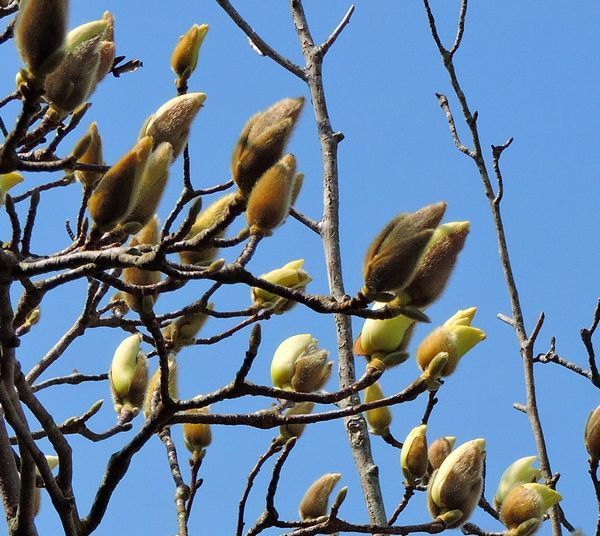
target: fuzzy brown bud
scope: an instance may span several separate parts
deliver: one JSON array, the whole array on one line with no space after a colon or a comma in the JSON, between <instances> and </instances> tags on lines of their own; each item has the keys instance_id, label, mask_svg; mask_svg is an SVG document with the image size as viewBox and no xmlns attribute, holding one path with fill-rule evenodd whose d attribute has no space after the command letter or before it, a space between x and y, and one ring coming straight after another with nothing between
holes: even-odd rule
<instances>
[{"instance_id":1,"label":"fuzzy brown bud","mask_svg":"<svg viewBox=\"0 0 600 536\"><path fill-rule=\"evenodd\" d=\"M160 403L161 397L161 369L159 367L152 376L148 384L145 395L144 404L144 414L147 420L150 418L155 407L154 403ZM178 395L177 368L176 356L173 352L168 355L168 392L171 398L176 399Z\"/></svg>"},{"instance_id":2,"label":"fuzzy brown bud","mask_svg":"<svg viewBox=\"0 0 600 536\"><path fill-rule=\"evenodd\" d=\"M196 68L200 48L207 33L209 28L207 24L198 25L194 24L184 35L180 36L179 40L173 51L170 62L171 68L178 77L178 86L186 82Z\"/></svg>"},{"instance_id":3,"label":"fuzzy brown bud","mask_svg":"<svg viewBox=\"0 0 600 536\"><path fill-rule=\"evenodd\" d=\"M335 486L341 477L341 473L327 473L315 481L308 489L302 499L299 506L299 513L302 520L309 520L318 518L327 514L329 498Z\"/></svg>"},{"instance_id":4,"label":"fuzzy brown bud","mask_svg":"<svg viewBox=\"0 0 600 536\"><path fill-rule=\"evenodd\" d=\"M291 424L284 424L280 426L280 434L277 439L279 443L284 444L292 437L300 437L305 429L306 425L305 423L295 423ZM311 413L315 404L312 402L301 402L295 404L293 407L288 409L285 413L286 416L302 415Z\"/></svg>"},{"instance_id":5,"label":"fuzzy brown bud","mask_svg":"<svg viewBox=\"0 0 600 536\"><path fill-rule=\"evenodd\" d=\"M186 448L192 453L200 452L210 445L212 441L212 435L210 425L205 423L183 423L183 435ZM185 414L190 416L197 415L206 415L210 412L208 407L186 410Z\"/></svg>"},{"instance_id":6,"label":"fuzzy brown bud","mask_svg":"<svg viewBox=\"0 0 600 536\"><path fill-rule=\"evenodd\" d=\"M404 441L401 451L401 467L404 475L407 481L411 486L418 482L426 475L428 467L427 446L426 432L427 426L423 424L412 429Z\"/></svg>"},{"instance_id":7,"label":"fuzzy brown bud","mask_svg":"<svg viewBox=\"0 0 600 536\"><path fill-rule=\"evenodd\" d=\"M181 347L194 344L195 338L198 333L208 318L208 314L204 312L190 313L179 317L168 325L163 330L163 335L166 341L169 342L176 353ZM213 304L209 303L207 309L212 311Z\"/></svg>"},{"instance_id":8,"label":"fuzzy brown bud","mask_svg":"<svg viewBox=\"0 0 600 536\"><path fill-rule=\"evenodd\" d=\"M456 438L451 436L447 437L441 437L435 440L428 448L428 459L432 472L438 469L451 452L454 446Z\"/></svg>"},{"instance_id":9,"label":"fuzzy brown bud","mask_svg":"<svg viewBox=\"0 0 600 536\"><path fill-rule=\"evenodd\" d=\"M77 159L78 163L86 164L103 165L102 146L102 141L98 131L96 123L92 122L89 127L85 136L89 137L89 143L84 153ZM94 188L102 176L100 172L76 170L74 173L75 178L87 188Z\"/></svg>"},{"instance_id":10,"label":"fuzzy brown bud","mask_svg":"<svg viewBox=\"0 0 600 536\"><path fill-rule=\"evenodd\" d=\"M106 24L106 28L100 43L99 57L100 57L96 74L95 81L96 85L99 82L112 70L116 52L116 46L114 40L114 16L107 10L103 15L103 20Z\"/></svg>"},{"instance_id":11,"label":"fuzzy brown bud","mask_svg":"<svg viewBox=\"0 0 600 536\"><path fill-rule=\"evenodd\" d=\"M531 536L540 528L546 511L559 502L562 498L556 491L545 485L534 483L526 483L512 488L503 500L500 512L500 520L509 530L507 534L511 536Z\"/></svg>"}]
</instances>

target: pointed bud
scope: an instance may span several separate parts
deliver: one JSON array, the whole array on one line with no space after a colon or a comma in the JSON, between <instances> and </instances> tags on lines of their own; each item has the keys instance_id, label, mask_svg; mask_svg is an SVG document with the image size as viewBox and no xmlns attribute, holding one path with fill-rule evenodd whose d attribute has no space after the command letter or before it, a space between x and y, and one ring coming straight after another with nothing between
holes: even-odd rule
<instances>
[{"instance_id":1,"label":"pointed bud","mask_svg":"<svg viewBox=\"0 0 600 536\"><path fill-rule=\"evenodd\" d=\"M292 437L296 437L297 438L301 436L306 426L304 423L295 423L293 424L284 424L280 426L280 434L277 439L279 443L284 444ZM293 407L288 409L285 414L287 416L310 414L313 409L315 404L312 402L301 402L295 404Z\"/></svg>"},{"instance_id":2,"label":"pointed bud","mask_svg":"<svg viewBox=\"0 0 600 536\"><path fill-rule=\"evenodd\" d=\"M271 376L273 385L280 389L292 390L300 392L312 392L318 390L325 384L329 377L333 362L327 361L328 351L318 349L316 340L309 334L300 334L288 338L280 344L274 354L271 366Z\"/></svg>"},{"instance_id":3,"label":"pointed bud","mask_svg":"<svg viewBox=\"0 0 600 536\"><path fill-rule=\"evenodd\" d=\"M455 370L461 357L478 343L485 339L485 333L480 329L471 327L471 323L477 308L473 307L465 310L460 310L440 327L433 331L423 340L416 353L417 362L422 370L426 370L433 358L441 352L448 352L448 362L443 371L441 376L448 376Z\"/></svg>"},{"instance_id":4,"label":"pointed bud","mask_svg":"<svg viewBox=\"0 0 600 536\"><path fill-rule=\"evenodd\" d=\"M163 330L163 335L166 341L170 343L173 351L177 352L181 347L194 344L196 335L202 327L208 318L208 314L203 312L191 313L181 316L166 326ZM209 303L207 307L209 310L213 310L213 304Z\"/></svg>"},{"instance_id":5,"label":"pointed bud","mask_svg":"<svg viewBox=\"0 0 600 536\"><path fill-rule=\"evenodd\" d=\"M200 452L206 448L211 444L212 438L211 428L209 424L193 423L183 423L183 434L185 446L191 453ZM190 416L195 415L206 415L210 412L208 407L204 407L202 408L192 409L186 410L185 414Z\"/></svg>"},{"instance_id":6,"label":"pointed bud","mask_svg":"<svg viewBox=\"0 0 600 536\"><path fill-rule=\"evenodd\" d=\"M247 205L246 216L251 235L257 233L268 236L272 230L282 224L289 212L294 182L296 163L294 156L289 154L282 158L273 166L266 171L256 183L249 196Z\"/></svg>"},{"instance_id":7,"label":"pointed bud","mask_svg":"<svg viewBox=\"0 0 600 536\"><path fill-rule=\"evenodd\" d=\"M537 460L537 456L528 456L517 460L510 465L504 472L501 477L494 499L494 505L497 511L499 511L506 496L513 487L527 483L533 483L538 481L541 477L541 471L531 466Z\"/></svg>"},{"instance_id":8,"label":"pointed bud","mask_svg":"<svg viewBox=\"0 0 600 536\"><path fill-rule=\"evenodd\" d=\"M0 174L0 206L4 205L5 199L5 195L11 188L24 181L23 177L20 173L16 172L11 172L6 174Z\"/></svg>"},{"instance_id":9,"label":"pointed bud","mask_svg":"<svg viewBox=\"0 0 600 536\"><path fill-rule=\"evenodd\" d=\"M169 172L169 168L173 160L173 149L169 143L163 142L158 145L151 153L135 188L132 201L132 208L123 223L138 223L142 226L146 225L154 215L161 199L167 182Z\"/></svg>"},{"instance_id":10,"label":"pointed bud","mask_svg":"<svg viewBox=\"0 0 600 536\"><path fill-rule=\"evenodd\" d=\"M286 264L280 268L267 273L259 277L271 283L297 290L304 289L312 279L302 268L305 260L299 259ZM281 313L287 310L293 306L295 302L290 302L286 299L267 291L257 287L253 287L251 293L254 304L263 308L273 308L275 312Z\"/></svg>"},{"instance_id":11,"label":"pointed bud","mask_svg":"<svg viewBox=\"0 0 600 536\"><path fill-rule=\"evenodd\" d=\"M366 420L370 427L372 433L376 435L386 435L392 420L392 415L389 407L384 406L379 408L371 409L366 411ZM365 403L375 402L385 397L378 382L376 382L365 388Z\"/></svg>"},{"instance_id":12,"label":"pointed bud","mask_svg":"<svg viewBox=\"0 0 600 536\"><path fill-rule=\"evenodd\" d=\"M77 158L78 163L86 164L103 165L102 146L102 141L98 131L96 123L92 121L84 137L89 138L89 143L83 154ZM89 188L94 188L102 176L102 173L97 172L76 170L74 173L75 178L84 185Z\"/></svg>"},{"instance_id":13,"label":"pointed bud","mask_svg":"<svg viewBox=\"0 0 600 536\"><path fill-rule=\"evenodd\" d=\"M19 10L14 30L15 42L22 59L33 76L40 77L49 73L58 66L63 56L63 48L66 32L69 2L65 0L21 0L19 4Z\"/></svg>"},{"instance_id":14,"label":"pointed bud","mask_svg":"<svg viewBox=\"0 0 600 536\"><path fill-rule=\"evenodd\" d=\"M303 185L304 179L304 173L296 173L295 178L294 176L294 181L291 200L291 205L294 206L299 195Z\"/></svg>"},{"instance_id":15,"label":"pointed bud","mask_svg":"<svg viewBox=\"0 0 600 536\"><path fill-rule=\"evenodd\" d=\"M114 62L116 50L116 46L114 40L114 16L107 10L103 15L103 21L106 23L105 30L100 43L100 50L99 52L100 58L97 70L95 84L99 82L112 70Z\"/></svg>"},{"instance_id":16,"label":"pointed bud","mask_svg":"<svg viewBox=\"0 0 600 536\"><path fill-rule=\"evenodd\" d=\"M408 483L413 485L420 481L426 475L428 467L427 446L426 434L427 426L423 424L412 429L406 438L401 450L401 467L404 475Z\"/></svg>"},{"instance_id":17,"label":"pointed bud","mask_svg":"<svg viewBox=\"0 0 600 536\"><path fill-rule=\"evenodd\" d=\"M110 231L127 215L130 209L137 178L144 168L152 147L152 138L144 137L127 153L107 171L94 191L88 202L88 209L96 227L102 232Z\"/></svg>"},{"instance_id":18,"label":"pointed bud","mask_svg":"<svg viewBox=\"0 0 600 536\"><path fill-rule=\"evenodd\" d=\"M186 145L191 125L193 120L205 101L206 97L205 93L188 93L190 94L181 95L170 100L161 106L149 119L142 129L139 137L148 136L154 137L154 147L158 146L161 142L167 142L171 144L173 148L173 158L177 158Z\"/></svg>"},{"instance_id":19,"label":"pointed bud","mask_svg":"<svg viewBox=\"0 0 600 536\"><path fill-rule=\"evenodd\" d=\"M340 473L327 473L314 482L308 489L302 499L299 506L299 513L302 520L304 521L318 518L327 514L329 498L335 486L342 476Z\"/></svg>"},{"instance_id":20,"label":"pointed bud","mask_svg":"<svg viewBox=\"0 0 600 536\"><path fill-rule=\"evenodd\" d=\"M399 292L410 283L423 253L433 234L435 228L443 215L446 207L445 202L427 206L413 213L404 213L394 218L379 234L371 244L365 257L364 266L364 277L365 285L362 291L366 296L374 298L381 294L388 292Z\"/></svg>"},{"instance_id":21,"label":"pointed bud","mask_svg":"<svg viewBox=\"0 0 600 536\"><path fill-rule=\"evenodd\" d=\"M159 367L152 376L147 387L144 400L144 414L146 419L150 419L154 408L154 403L160 404L161 396L160 386L161 378L161 371ZM177 367L176 356L174 353L169 353L168 358L168 369L169 373L168 378L168 393L172 399L176 399L178 396Z\"/></svg>"},{"instance_id":22,"label":"pointed bud","mask_svg":"<svg viewBox=\"0 0 600 536\"><path fill-rule=\"evenodd\" d=\"M500 520L509 530L508 534L512 536L529 536L535 533L540 527L544 517L545 512L550 508L558 503L562 498L557 492L545 485L534 483L526 483L512 488L503 500L500 515Z\"/></svg>"},{"instance_id":23,"label":"pointed bud","mask_svg":"<svg viewBox=\"0 0 600 536\"><path fill-rule=\"evenodd\" d=\"M598 460L600 457L600 406L591 412L586 422L584 436L586 450L587 450L592 460Z\"/></svg>"},{"instance_id":24,"label":"pointed bud","mask_svg":"<svg viewBox=\"0 0 600 536\"><path fill-rule=\"evenodd\" d=\"M114 403L115 411L121 415L125 422L136 416L143 403L148 380L147 361L146 357L140 350L141 334L135 334L122 341L115 352L109 373L111 391Z\"/></svg>"},{"instance_id":25,"label":"pointed bud","mask_svg":"<svg viewBox=\"0 0 600 536\"><path fill-rule=\"evenodd\" d=\"M462 516L452 515L453 520L449 522L445 519L448 528L455 528L465 523L473 511L481 496L483 485L483 470L485 458L485 439L475 439L463 444L449 454L438 469L432 476L427 490L428 506L433 518L435 519L449 512L459 511Z\"/></svg>"},{"instance_id":26,"label":"pointed bud","mask_svg":"<svg viewBox=\"0 0 600 536\"><path fill-rule=\"evenodd\" d=\"M266 110L255 115L248 121L242 131L232 154L232 177L242 193L247 196L258 179L281 158L286 144L292 132L304 104L304 97L284 99L276 103Z\"/></svg>"},{"instance_id":27,"label":"pointed bud","mask_svg":"<svg viewBox=\"0 0 600 536\"><path fill-rule=\"evenodd\" d=\"M237 194L233 193L225 195L214 202L198 214L186 238L188 240L210 229L224 220L229 212L230 206L234 203L237 198ZM217 247L203 245L195 250L183 251L179 253L182 264L188 264L206 265L211 263L215 258L219 250ZM223 230L215 236L219 238L225 234Z\"/></svg>"},{"instance_id":28,"label":"pointed bud","mask_svg":"<svg viewBox=\"0 0 600 536\"><path fill-rule=\"evenodd\" d=\"M435 440L428 448L428 458L431 468L431 472L436 471L451 452L455 444L456 438L452 436L442 437Z\"/></svg>"},{"instance_id":29,"label":"pointed bud","mask_svg":"<svg viewBox=\"0 0 600 536\"><path fill-rule=\"evenodd\" d=\"M194 24L184 35L180 36L179 40L173 51L170 62L171 68L178 77L178 84L186 82L196 68L200 48L207 33L209 28L207 24L198 25Z\"/></svg>"}]
</instances>

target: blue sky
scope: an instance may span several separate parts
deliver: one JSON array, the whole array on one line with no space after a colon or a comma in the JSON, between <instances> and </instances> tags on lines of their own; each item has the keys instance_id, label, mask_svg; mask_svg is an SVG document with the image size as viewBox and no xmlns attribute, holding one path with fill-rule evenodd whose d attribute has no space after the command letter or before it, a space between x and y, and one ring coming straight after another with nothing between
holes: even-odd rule
<instances>
[{"instance_id":1,"label":"blue sky","mask_svg":"<svg viewBox=\"0 0 600 536\"><path fill-rule=\"evenodd\" d=\"M333 128L346 134L340 147L341 235L346 291L353 295L361 286L362 256L374 234L395 214L441 200L449 202L445 221L470 220L472 230L447 292L428 312L435 326L460 309L477 306L474 324L487 332L487 340L465 357L457 372L444 384L427 436L454 435L459 443L482 436L488 441L487 498L492 499L500 473L515 459L536 453L528 422L511 404L526 400L515 333L495 315L510 312L487 202L474 163L455 149L434 92L448 94L465 144L468 138L444 69L428 29L422 2L357 1L353 19L326 58L324 80ZM478 110L483 149L516 138L502 160L505 182L504 213L508 242L529 330L542 310L547 314L536 351L544 353L555 335L559 354L586 365L578 330L589 324L598 295L597 201L600 195L597 30L600 6L591 0L567 4L511 1L471 3L464 40L456 59L457 72L472 108ZM250 48L245 37L214 2L96 1L72 0L71 27L99 17L106 8L115 15L118 54L143 59L144 68L119 79L109 78L98 87L82 128L95 119L103 137L106 161L113 162L133 144L143 120L176 93L167 61L178 36L194 22L211 25L189 90L206 92L208 98L193 127L190 142L194 186L206 187L228 179L230 154L241 127L251 115L285 96L309 95L303 83ZM562 475L558 486L569 521L591 534L597 514L582 438L585 417L599 402L598 392L586 381L551 364L535 367L540 409L553 469ZM190 521L191 534L231 534L246 475L276 432L214 426L212 443L201 471L204 480ZM156 438L135 458L96 534L173 534L176 530L172 481L161 442ZM276 504L283 519L295 518L298 503L308 485L325 472L341 472L349 493L340 515L358 523L366 520L360 489L341 422L312 425L304 434L283 470ZM313 293L327 293L322 247L315 236L291 218L262 244L248 268L257 275L297 258L305 258ZM182 397L210 391L229 381L246 349L248 329L216 346L185 349L180 356ZM267 383L271 354L283 339L297 333L312 333L336 359L334 320L299 307L263 325L263 342L250 380ZM81 283L49 295L42 306L42 321L22 342L20 358L27 371L75 320L82 306ZM320 149L309 101L289 146L306 178L297 207L317 220L322 212ZM299 64L302 60L286 2L254 1L234 3L264 40ZM42 253L67 246L64 219L75 217L81 188L76 184L43 195L33 249ZM133 431L97 445L72 435L79 509L86 513L109 456L133 436ZM102 431L115 423L106 383L51 388L41 395L59 422L86 409L98 398L108 401L89 426ZM87 373L106 372L122 333L94 330L76 342L46 377L69 373L74 368ZM374 455L380 470L388 515L404 494L398 452L373 436ZM345 13L350 3L306 1L305 8L316 41L324 39ZM392 432L401 440L420 421L425 399L393 408ZM385 374L381 382L386 395L402 389L418 375L413 359ZM458 2L432 3L445 41L453 40ZM0 47L4 76L0 82L1 96L12 91L13 74L19 68L12 42ZM200 297L204 285L195 283L156 304L162 313ZM257 482L246 513L249 524L261 513L271 465ZM248 288L228 288L216 299L220 310L249 304ZM181 187L180 161L173 166L169 186L158 213L164 220ZM404 524L428 521L424 494L416 496L401 519ZM38 521L39 534L59 533L59 522L46 497ZM249 411L269 404L265 399L216 405L212 411ZM479 511L471 519L487 530L501 530L500 524ZM228 320L207 322L202 335L209 336L233 325ZM23 188L58 176L28 175ZM10 104L0 115L10 126L17 108ZM411 349L433 328L423 325L418 328ZM187 455L176 426L173 430L184 463ZM362 322L352 322L357 334ZM223 253L230 261L236 251ZM326 387L335 390L335 378Z\"/></svg>"}]
</instances>

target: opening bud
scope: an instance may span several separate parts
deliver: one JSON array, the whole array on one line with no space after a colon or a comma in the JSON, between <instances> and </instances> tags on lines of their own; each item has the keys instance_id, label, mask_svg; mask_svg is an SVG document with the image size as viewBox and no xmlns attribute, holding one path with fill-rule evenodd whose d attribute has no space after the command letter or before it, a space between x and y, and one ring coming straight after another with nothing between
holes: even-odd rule
<instances>
[{"instance_id":1,"label":"opening bud","mask_svg":"<svg viewBox=\"0 0 600 536\"><path fill-rule=\"evenodd\" d=\"M195 69L197 64L200 48L207 33L209 28L207 24L198 25L194 24L184 35L180 36L179 40L172 53L170 63L171 68L178 77L178 87L181 87L189 78Z\"/></svg>"},{"instance_id":2,"label":"opening bud","mask_svg":"<svg viewBox=\"0 0 600 536\"><path fill-rule=\"evenodd\" d=\"M367 410L365 415L368 424L369 424L371 433L378 435L386 435L389 430L389 426L392 421L392 415L389 407L384 406L378 408ZM386 397L385 396L378 382L376 382L365 388L365 403L374 402Z\"/></svg>"},{"instance_id":3,"label":"opening bud","mask_svg":"<svg viewBox=\"0 0 600 536\"><path fill-rule=\"evenodd\" d=\"M406 438L401 450L401 468L408 484L413 485L417 483L427 474L428 464L427 445L426 434L427 426L423 424L412 429Z\"/></svg>"},{"instance_id":4,"label":"opening bud","mask_svg":"<svg viewBox=\"0 0 600 536\"><path fill-rule=\"evenodd\" d=\"M537 458L536 456L528 456L517 460L510 465L504 472L501 477L494 499L494 507L499 511L506 496L511 489L517 486L527 483L533 483L538 481L541 477L541 473L539 469L532 467Z\"/></svg>"},{"instance_id":5,"label":"opening bud","mask_svg":"<svg viewBox=\"0 0 600 536\"><path fill-rule=\"evenodd\" d=\"M343 476L339 473L327 473L315 481L308 489L302 499L299 506L299 513L302 520L309 520L318 518L327 514L328 508L329 498L335 486Z\"/></svg>"},{"instance_id":6,"label":"opening bud","mask_svg":"<svg viewBox=\"0 0 600 536\"><path fill-rule=\"evenodd\" d=\"M591 412L586 422L584 436L586 450L587 450L592 460L598 460L600 457L600 405L596 409Z\"/></svg>"},{"instance_id":7,"label":"opening bud","mask_svg":"<svg viewBox=\"0 0 600 536\"><path fill-rule=\"evenodd\" d=\"M303 258L290 262L282 267L267 273L260 276L260 278L274 284L297 290L304 289L312 279L302 268L304 262ZM290 309L295 303L270 292L257 287L252 287L251 294L254 305L264 308L272 308L277 313L282 313Z\"/></svg>"},{"instance_id":8,"label":"opening bud","mask_svg":"<svg viewBox=\"0 0 600 536\"><path fill-rule=\"evenodd\" d=\"M502 507L500 513L500 519L505 526L509 529L508 533L512 536L529 536L535 533L540 527L546 511L557 503L562 499L561 495L554 490L545 485L534 483L526 483L512 488L507 494L502 503Z\"/></svg>"}]
</instances>

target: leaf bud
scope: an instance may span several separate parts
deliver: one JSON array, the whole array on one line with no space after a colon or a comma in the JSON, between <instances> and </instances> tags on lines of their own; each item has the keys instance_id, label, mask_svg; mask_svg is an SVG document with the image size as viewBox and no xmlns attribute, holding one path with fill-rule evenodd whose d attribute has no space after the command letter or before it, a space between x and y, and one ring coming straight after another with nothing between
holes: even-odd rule
<instances>
[{"instance_id":1,"label":"leaf bud","mask_svg":"<svg viewBox=\"0 0 600 536\"><path fill-rule=\"evenodd\" d=\"M428 458L431 468L431 472L436 471L451 452L455 444L456 438L452 436L442 437L435 440L428 448Z\"/></svg>"},{"instance_id":2,"label":"leaf bud","mask_svg":"<svg viewBox=\"0 0 600 536\"><path fill-rule=\"evenodd\" d=\"M419 262L414 275L410 282L403 292L407 302L418 307L426 307L435 301L442 293L453 271L459 255L463 248L471 225L467 220L463 222L453 222L440 225L436 228Z\"/></svg>"},{"instance_id":3,"label":"leaf bud","mask_svg":"<svg viewBox=\"0 0 600 536\"><path fill-rule=\"evenodd\" d=\"M123 422L127 422L137 415L143 403L148 381L147 358L140 350L141 334L134 334L121 342L115 351L109 373L110 386L115 409Z\"/></svg>"},{"instance_id":4,"label":"leaf bud","mask_svg":"<svg viewBox=\"0 0 600 536\"><path fill-rule=\"evenodd\" d=\"M537 460L537 456L528 456L519 459L512 463L504 472L501 477L494 499L494 505L497 511L499 511L506 496L512 488L524 484L537 482L541 477L541 471L531 466Z\"/></svg>"},{"instance_id":5,"label":"leaf bud","mask_svg":"<svg viewBox=\"0 0 600 536\"><path fill-rule=\"evenodd\" d=\"M173 148L173 159L177 158L186 145L191 125L193 120L205 101L206 97L205 93L188 93L190 94L181 95L170 100L165 103L150 117L142 128L140 137L147 136L152 136L154 140L154 147L158 146L161 142L167 142L171 144Z\"/></svg>"},{"instance_id":6,"label":"leaf bud","mask_svg":"<svg viewBox=\"0 0 600 536\"><path fill-rule=\"evenodd\" d=\"M408 484L413 485L417 483L426 475L428 467L427 446L426 434L427 426L423 424L412 429L404 441L401 451L401 468Z\"/></svg>"},{"instance_id":7,"label":"leaf bud","mask_svg":"<svg viewBox=\"0 0 600 536\"><path fill-rule=\"evenodd\" d=\"M212 436L210 425L206 423L183 423L183 435L186 448L193 454L201 452L211 444ZM203 408L198 408L186 410L185 414L190 416L197 415L206 415L210 412L208 407L201 407Z\"/></svg>"},{"instance_id":8,"label":"leaf bud","mask_svg":"<svg viewBox=\"0 0 600 536\"><path fill-rule=\"evenodd\" d=\"M89 138L89 143L81 156L77 156L78 163L86 164L103 165L102 145L102 141L98 131L96 122L92 122L88 128L86 133L80 142L85 138ZM94 188L103 175L99 172L76 170L74 173L75 178L85 186L89 188ZM74 149L73 154L76 154Z\"/></svg>"},{"instance_id":9,"label":"leaf bud","mask_svg":"<svg viewBox=\"0 0 600 536\"><path fill-rule=\"evenodd\" d=\"M260 276L260 278L274 284L297 290L304 289L312 279L303 269L304 258L289 262L282 267L267 273ZM272 308L275 312L280 313L287 311L296 303L294 302L258 287L253 287L251 293L254 305L264 308Z\"/></svg>"},{"instance_id":10,"label":"leaf bud","mask_svg":"<svg viewBox=\"0 0 600 536\"><path fill-rule=\"evenodd\" d=\"M324 350L319 350L317 346L318 341L309 334L300 334L288 338L279 345L274 354L271 365L271 376L274 387L281 389L291 390L299 392L312 392L321 389L328 379L332 368L333 362L327 360L329 353Z\"/></svg>"},{"instance_id":11,"label":"leaf bud","mask_svg":"<svg viewBox=\"0 0 600 536\"><path fill-rule=\"evenodd\" d=\"M282 224L289 212L294 184L296 161L294 155L288 154L283 157L263 174L252 189L248 199L246 217L251 234L270 235L272 230Z\"/></svg>"},{"instance_id":12,"label":"leaf bud","mask_svg":"<svg viewBox=\"0 0 600 536\"><path fill-rule=\"evenodd\" d=\"M104 175L88 201L88 209L97 229L102 232L110 231L129 214L137 179L143 170L151 151L152 137L144 137L114 165Z\"/></svg>"},{"instance_id":13,"label":"leaf bud","mask_svg":"<svg viewBox=\"0 0 600 536\"><path fill-rule=\"evenodd\" d=\"M184 35L180 36L171 56L170 65L172 70L178 77L178 88L187 81L195 69L197 64L200 48L209 29L207 24L198 25L194 24Z\"/></svg>"},{"instance_id":14,"label":"leaf bud","mask_svg":"<svg viewBox=\"0 0 600 536\"><path fill-rule=\"evenodd\" d=\"M14 30L15 43L18 51L31 74L35 77L41 77L49 73L58 66L62 59L64 53L63 48L67 27L68 7L70 3L66 0L21 0L19 4L19 10Z\"/></svg>"},{"instance_id":15,"label":"leaf bud","mask_svg":"<svg viewBox=\"0 0 600 536\"><path fill-rule=\"evenodd\" d=\"M463 444L450 453L445 459L437 471L433 473L428 486L427 495L428 506L433 519L442 518L447 528L457 528L466 522L480 499L483 487L483 472L485 457L485 439L474 439ZM452 511L451 516L445 518L441 517Z\"/></svg>"},{"instance_id":16,"label":"leaf bud","mask_svg":"<svg viewBox=\"0 0 600 536\"><path fill-rule=\"evenodd\" d=\"M284 424L280 426L280 434L277 438L277 441L281 444L285 444L290 438L294 437L299 438L304 431L306 424L304 423L293 423L289 424ZM314 402L298 402L292 407L285 411L285 415L288 416L310 414L314 408Z\"/></svg>"},{"instance_id":17,"label":"leaf bud","mask_svg":"<svg viewBox=\"0 0 600 536\"><path fill-rule=\"evenodd\" d=\"M455 370L461 357L478 343L485 339L485 333L480 329L471 327L471 323L476 312L476 308L472 307L464 310L460 310L442 325L428 335L421 343L416 353L417 363L422 370L426 370L433 358L441 352L448 352L448 361L441 374L443 376L448 376Z\"/></svg>"},{"instance_id":18,"label":"leaf bud","mask_svg":"<svg viewBox=\"0 0 600 536\"><path fill-rule=\"evenodd\" d=\"M173 351L177 352L184 346L193 345L197 334L200 330L208 318L208 314L204 312L198 312L196 313L189 313L179 317L166 326L163 330L163 335L165 339L171 346ZM211 311L214 305L210 302L206 308Z\"/></svg>"},{"instance_id":19,"label":"leaf bud","mask_svg":"<svg viewBox=\"0 0 600 536\"><path fill-rule=\"evenodd\" d=\"M593 461L600 459L600 406L591 412L586 422L584 436L586 450L587 450L590 456Z\"/></svg>"},{"instance_id":20,"label":"leaf bud","mask_svg":"<svg viewBox=\"0 0 600 536\"><path fill-rule=\"evenodd\" d=\"M503 500L500 515L500 520L508 529L507 536L529 536L537 532L541 525L546 511L558 503L562 498L559 493L545 485L534 483L527 483L512 488Z\"/></svg>"},{"instance_id":21,"label":"leaf bud","mask_svg":"<svg viewBox=\"0 0 600 536\"><path fill-rule=\"evenodd\" d=\"M0 174L0 206L4 205L6 194L11 188L24 181L23 177L20 173L16 172L12 172L5 174Z\"/></svg>"},{"instance_id":22,"label":"leaf bud","mask_svg":"<svg viewBox=\"0 0 600 536\"><path fill-rule=\"evenodd\" d=\"M427 385L430 391L435 391L440 388L441 384L438 380L442 375L447 366L449 359L449 354L446 352L439 352L429 363L426 370L424 372L421 377Z\"/></svg>"},{"instance_id":23,"label":"leaf bud","mask_svg":"<svg viewBox=\"0 0 600 536\"><path fill-rule=\"evenodd\" d=\"M145 393L144 404L144 414L148 421L151 417L156 405L160 404L161 398L161 389L160 391L161 376L160 365L148 382L148 386ZM178 396L177 373L177 365L175 353L171 352L168 356L168 393L172 399L176 399Z\"/></svg>"},{"instance_id":24,"label":"leaf bud","mask_svg":"<svg viewBox=\"0 0 600 536\"><path fill-rule=\"evenodd\" d=\"M435 204L429 205L413 213L404 213L397 216L388 223L371 244L366 254L364 262L364 286L361 292L371 299L377 299L380 294L399 292L410 283L423 253L445 211L446 203L442 202Z\"/></svg>"},{"instance_id":25,"label":"leaf bud","mask_svg":"<svg viewBox=\"0 0 600 536\"><path fill-rule=\"evenodd\" d=\"M372 409L366 411L366 419L372 434L385 436L389 430L389 426L392 420L392 414L388 406L383 406L378 408ZM365 389L365 403L375 402L385 397L383 392L378 382L374 382Z\"/></svg>"},{"instance_id":26,"label":"leaf bud","mask_svg":"<svg viewBox=\"0 0 600 536\"><path fill-rule=\"evenodd\" d=\"M343 476L339 473L327 473L318 479L308 488L301 501L299 507L299 512L300 516L303 521L315 519L327 514L329 498L335 486Z\"/></svg>"},{"instance_id":27,"label":"leaf bud","mask_svg":"<svg viewBox=\"0 0 600 536\"><path fill-rule=\"evenodd\" d=\"M239 137L233 152L231 164L233 179L244 196L248 195L259 178L280 159L302 109L304 102L303 96L296 98L287 98L277 102L269 108L254 115L246 124Z\"/></svg>"}]
</instances>

